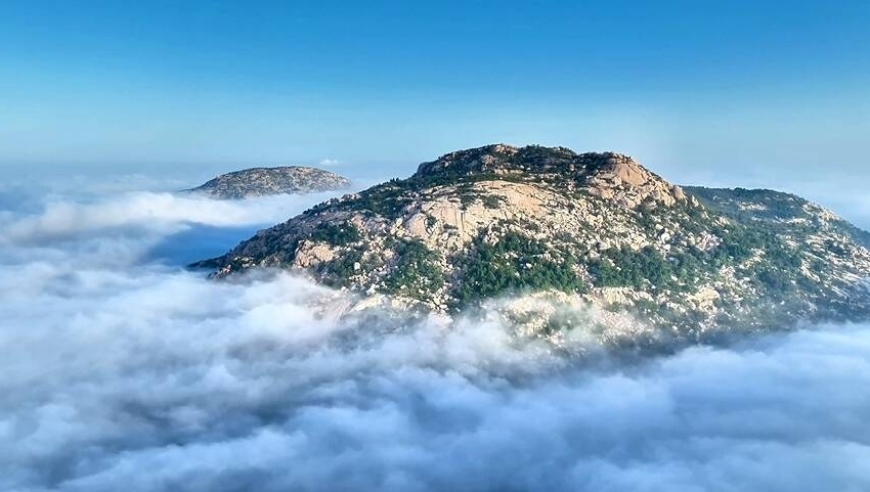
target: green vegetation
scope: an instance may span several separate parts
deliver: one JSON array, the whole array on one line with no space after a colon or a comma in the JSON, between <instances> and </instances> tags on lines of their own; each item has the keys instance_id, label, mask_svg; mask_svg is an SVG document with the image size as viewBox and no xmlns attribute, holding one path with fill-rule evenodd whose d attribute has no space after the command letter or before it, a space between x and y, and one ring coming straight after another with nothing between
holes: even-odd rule
<instances>
[{"instance_id":1,"label":"green vegetation","mask_svg":"<svg viewBox=\"0 0 870 492\"><path fill-rule=\"evenodd\" d=\"M493 195L485 195L482 200L483 204L486 208L493 209L499 209L501 206L504 200L502 197Z\"/></svg>"},{"instance_id":2,"label":"green vegetation","mask_svg":"<svg viewBox=\"0 0 870 492\"><path fill-rule=\"evenodd\" d=\"M412 202L412 198L408 194L416 188L410 180L405 180L393 179L385 183L381 184L361 192L357 198L347 203L348 207L353 210L367 211L371 213L390 218L396 218L400 216L403 209Z\"/></svg>"},{"instance_id":3,"label":"green vegetation","mask_svg":"<svg viewBox=\"0 0 870 492\"><path fill-rule=\"evenodd\" d=\"M742 262L750 258L759 251L763 252L766 260L773 266L786 269L793 269L801 266L801 257L800 253L784 245L780 236L774 231L759 226L733 225L728 227L716 226L712 232L722 240L721 244L709 252L709 259L715 267Z\"/></svg>"},{"instance_id":4,"label":"green vegetation","mask_svg":"<svg viewBox=\"0 0 870 492\"><path fill-rule=\"evenodd\" d=\"M755 282L756 286L764 288L772 294L777 296L788 293L794 290L794 285L792 281L792 276L785 271L767 267L758 271L755 278Z\"/></svg>"},{"instance_id":5,"label":"green vegetation","mask_svg":"<svg viewBox=\"0 0 870 492\"><path fill-rule=\"evenodd\" d=\"M745 223L757 220L771 221L798 218L808 218L809 214L802 208L809 203L805 200L790 194L769 190L751 190L742 188L728 189L717 189L697 187L687 187L686 191L696 196L704 205L713 210L735 219L740 222Z\"/></svg>"},{"instance_id":6,"label":"green vegetation","mask_svg":"<svg viewBox=\"0 0 870 492\"><path fill-rule=\"evenodd\" d=\"M588 266L590 273L595 280L595 285L601 287L631 287L639 290L644 288L649 284L659 287L673 287L675 283L672 278L674 274L674 265L662 256L660 252L651 246L647 246L640 250L636 251L626 247L620 248L612 248L603 252L601 258L590 262Z\"/></svg>"},{"instance_id":7,"label":"green vegetation","mask_svg":"<svg viewBox=\"0 0 870 492\"><path fill-rule=\"evenodd\" d=\"M460 202L463 209L465 209L476 202L478 198L476 194L469 192L465 192L460 195Z\"/></svg>"},{"instance_id":8,"label":"green vegetation","mask_svg":"<svg viewBox=\"0 0 870 492\"><path fill-rule=\"evenodd\" d=\"M383 264L379 257L371 254L367 254L365 247L361 246L356 246L344 251L341 255L321 266L318 270L326 284L335 287L349 287L353 285L352 278L358 275L367 275Z\"/></svg>"},{"instance_id":9,"label":"green vegetation","mask_svg":"<svg viewBox=\"0 0 870 492\"><path fill-rule=\"evenodd\" d=\"M350 223L342 223L336 224L334 223L324 222L317 225L310 235L310 239L319 242L324 242L333 246L346 246L361 240L361 235L357 227Z\"/></svg>"},{"instance_id":10,"label":"green vegetation","mask_svg":"<svg viewBox=\"0 0 870 492\"><path fill-rule=\"evenodd\" d=\"M576 262L564 252L561 259L555 257L557 252L550 250L543 242L532 239L516 232L511 231L502 236L493 244L487 243L482 235L475 240L472 252L457 261L462 273L462 281L455 289L453 293L459 307L488 297L525 290L537 290L554 289L571 292L586 290L586 285L578 276L572 267Z\"/></svg>"},{"instance_id":11,"label":"green vegetation","mask_svg":"<svg viewBox=\"0 0 870 492\"><path fill-rule=\"evenodd\" d=\"M321 267L322 271L328 274L324 278L326 284L335 287L342 287L349 286L351 277L357 273L355 266L362 261L364 252L362 248L353 248L336 258Z\"/></svg>"},{"instance_id":12,"label":"green vegetation","mask_svg":"<svg viewBox=\"0 0 870 492\"><path fill-rule=\"evenodd\" d=\"M386 293L402 295L421 300L429 300L433 294L444 286L444 279L440 264L441 257L417 240L398 240L393 246L397 259L388 277L384 279L384 284Z\"/></svg>"},{"instance_id":13,"label":"green vegetation","mask_svg":"<svg viewBox=\"0 0 870 492\"><path fill-rule=\"evenodd\" d=\"M805 207L811 204L804 199L791 194L768 190L750 190L741 188L729 189L715 189L699 187L689 187L685 190L694 195L708 208L731 218L744 225L757 223L771 231L806 232L818 231L819 222ZM828 224L838 233L844 234L865 247L870 247L870 234L843 220L834 220ZM787 222L795 219L804 219L806 223Z\"/></svg>"}]
</instances>

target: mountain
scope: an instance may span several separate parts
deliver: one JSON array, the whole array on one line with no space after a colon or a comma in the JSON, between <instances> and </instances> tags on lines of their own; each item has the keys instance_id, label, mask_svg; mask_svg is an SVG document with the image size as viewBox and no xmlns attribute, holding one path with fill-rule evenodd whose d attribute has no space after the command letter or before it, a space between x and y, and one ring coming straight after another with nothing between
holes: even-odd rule
<instances>
[{"instance_id":1,"label":"mountain","mask_svg":"<svg viewBox=\"0 0 870 492\"><path fill-rule=\"evenodd\" d=\"M295 194L339 190L346 188L351 184L350 180L334 173L310 167L287 166L285 167L253 168L220 175L200 186L187 191L204 194L213 198L224 199L238 199L277 194Z\"/></svg>"},{"instance_id":2,"label":"mountain","mask_svg":"<svg viewBox=\"0 0 870 492\"><path fill-rule=\"evenodd\" d=\"M220 258L201 262L196 266L213 268L217 277L263 266L304 271L323 283L429 312L445 313L468 312L494 298L546 300L548 306L592 306L602 313L595 322L632 318L678 336L696 339L737 327L745 330L790 326L800 321L870 319L870 297L865 280L870 274L870 235L820 207L795 196L771 191L727 190L674 186L625 155L614 153L577 153L562 147L494 145L451 153L421 165L413 176L325 202L286 222L260 232ZM578 321L564 318L554 325L550 316L535 329L551 332ZM513 311L515 320L524 318L522 305Z\"/></svg>"}]
</instances>

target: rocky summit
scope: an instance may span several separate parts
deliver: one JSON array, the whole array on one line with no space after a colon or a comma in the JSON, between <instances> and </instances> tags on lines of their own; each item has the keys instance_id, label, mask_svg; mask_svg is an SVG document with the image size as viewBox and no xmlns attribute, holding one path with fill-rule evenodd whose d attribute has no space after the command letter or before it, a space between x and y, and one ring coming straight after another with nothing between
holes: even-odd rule
<instances>
[{"instance_id":1,"label":"rocky summit","mask_svg":"<svg viewBox=\"0 0 870 492\"><path fill-rule=\"evenodd\" d=\"M253 197L280 194L297 194L338 190L346 188L351 184L350 180L337 174L319 169L308 167L287 166L277 167L252 168L220 175L198 187L187 191L208 195L213 198L224 199L241 199Z\"/></svg>"},{"instance_id":2,"label":"rocky summit","mask_svg":"<svg viewBox=\"0 0 870 492\"><path fill-rule=\"evenodd\" d=\"M595 311L594 324L606 327L620 325L623 333L653 325L658 334L695 339L731 331L793 326L801 321L870 319L870 300L866 280L870 272L870 236L825 209L793 195L765 190L734 190L682 187L669 183L628 156L616 153L577 153L562 147L492 145L448 154L421 165L411 178L383 183L359 193L327 201L286 222L260 232L220 258L199 262L220 277L255 268L270 267L303 271L325 284L356 292L367 302L448 314L473 311L483 304L497 302L527 329L552 336L579 324L576 313Z\"/></svg>"}]
</instances>

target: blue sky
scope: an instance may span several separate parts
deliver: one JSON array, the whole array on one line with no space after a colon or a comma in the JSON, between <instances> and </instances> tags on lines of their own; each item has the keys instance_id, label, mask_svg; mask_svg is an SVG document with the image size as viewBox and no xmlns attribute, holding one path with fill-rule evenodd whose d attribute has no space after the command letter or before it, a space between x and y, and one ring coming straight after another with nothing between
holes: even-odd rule
<instances>
[{"instance_id":1,"label":"blue sky","mask_svg":"<svg viewBox=\"0 0 870 492\"><path fill-rule=\"evenodd\" d=\"M16 169L157 169L200 173L254 164L316 164L325 159L340 161L345 172L371 176L407 175L415 164L451 150L495 142L565 145L580 150L616 150L628 153L675 181L776 186L787 173L796 188L809 190L818 180L802 182L807 170L824 168L833 182L855 185L854 174L863 172L861 190L868 185L870 118L870 2L674 1L529 2L507 1L374 2L78 1L0 0L0 165Z\"/></svg>"}]
</instances>

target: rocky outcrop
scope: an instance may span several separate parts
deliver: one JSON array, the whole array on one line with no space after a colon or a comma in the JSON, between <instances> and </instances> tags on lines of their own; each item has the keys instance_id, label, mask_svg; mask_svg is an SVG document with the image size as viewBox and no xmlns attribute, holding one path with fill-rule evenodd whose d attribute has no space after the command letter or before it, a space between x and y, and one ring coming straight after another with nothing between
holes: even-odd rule
<instances>
[{"instance_id":1,"label":"rocky outcrop","mask_svg":"<svg viewBox=\"0 0 870 492\"><path fill-rule=\"evenodd\" d=\"M464 311L499 298L536 298L536 302L503 305L538 305L542 297L565 306L585 305L615 315L602 317L633 331L625 316L636 316L674 336L696 338L731 327L747 329L789 325L803 319L870 319L870 296L865 281L870 273L869 236L823 209L791 195L679 187L659 177L630 157L615 153L575 153L565 148L490 146L450 153L421 165L410 179L392 181L317 206L303 214L258 234L223 257L201 263L223 276L252 268L273 267L302 271L327 284L368 296L436 313ZM549 333L560 328L549 320L540 325Z\"/></svg>"},{"instance_id":2,"label":"rocky outcrop","mask_svg":"<svg viewBox=\"0 0 870 492\"><path fill-rule=\"evenodd\" d=\"M278 194L297 194L339 190L348 188L351 183L349 179L331 172L309 167L287 166L288 167L253 168L221 175L200 186L187 191L206 195L213 198L222 199L239 199Z\"/></svg>"}]
</instances>

